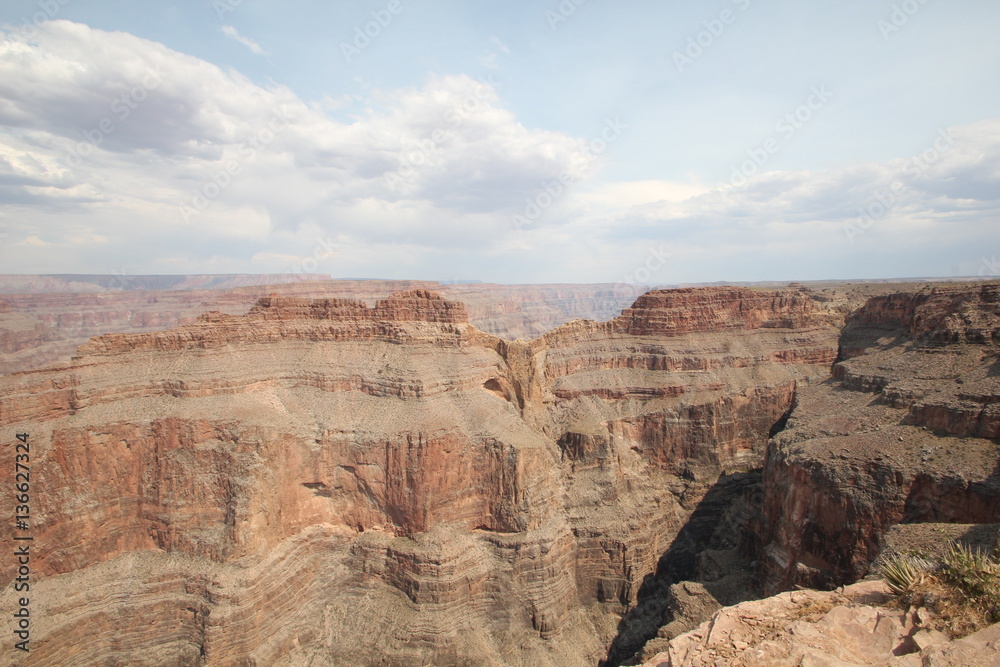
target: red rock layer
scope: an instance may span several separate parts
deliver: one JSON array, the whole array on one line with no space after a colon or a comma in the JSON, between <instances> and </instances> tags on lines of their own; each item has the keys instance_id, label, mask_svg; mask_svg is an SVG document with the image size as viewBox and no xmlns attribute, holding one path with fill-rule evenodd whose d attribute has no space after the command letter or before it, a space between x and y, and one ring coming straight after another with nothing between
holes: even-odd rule
<instances>
[{"instance_id":1,"label":"red rock layer","mask_svg":"<svg viewBox=\"0 0 1000 667\"><path fill-rule=\"evenodd\" d=\"M261 298L246 316L235 316L214 312L205 314L193 325L151 334L112 334L96 337L79 348L78 355L111 355L144 350L208 349L221 347L231 343L273 343L296 340L317 341L409 340L418 330L401 326L401 323L466 324L467 317L463 303L443 300L437 293L424 290L397 292L370 309L363 302L347 299L307 299L273 296ZM469 326L444 326L425 329L441 344L458 345L473 332Z\"/></svg>"},{"instance_id":2,"label":"red rock layer","mask_svg":"<svg viewBox=\"0 0 1000 667\"><path fill-rule=\"evenodd\" d=\"M834 382L802 389L788 429L770 443L764 475L766 520L759 529L764 556L759 560L766 591L775 591L797 585L835 585L859 579L883 546L883 536L892 525L902 522L992 523L1000 519L1000 482L995 474L1000 462L995 440L1000 434L1000 383L995 372L1000 359L1000 286L992 285L928 290L914 294L875 298L851 317L841 341L845 359L834 366Z\"/></svg>"},{"instance_id":3,"label":"red rock layer","mask_svg":"<svg viewBox=\"0 0 1000 667\"><path fill-rule=\"evenodd\" d=\"M576 321L532 342L500 340L468 325L462 305L419 290L395 294L371 307L355 300L264 297L245 317L211 313L192 324L161 333L104 335L87 343L69 366L0 377L0 426L32 432L39 484L32 502L40 581L72 587L132 553L155 555L127 590L101 588L120 607L136 611L109 619L104 603L77 597L51 612L52 625L39 629L40 654L56 660L140 662L155 640L175 660L227 664L315 658L325 664L348 663L362 646L375 664L482 663L499 654L503 663L546 664L554 646L580 664L597 662L645 581L721 470L758 466L768 434L792 406L798 381L825 372L836 354L835 313L801 292L762 297L755 291L684 291L682 299L703 304L686 318L667 292L635 305L623 326ZM122 629L123 644L103 636L90 649L65 645L88 626L109 629L142 611L150 626ZM184 569L195 573L188 588L177 583ZM0 581L10 581L14 570L0 562ZM0 512L14 511L5 496Z\"/></svg>"},{"instance_id":4,"label":"red rock layer","mask_svg":"<svg viewBox=\"0 0 1000 667\"><path fill-rule=\"evenodd\" d=\"M261 298L248 314L248 319L273 320L364 320L384 322L407 321L417 321L447 323L464 323L469 321L464 304L456 301L447 301L435 292L423 289L396 292L386 299L378 300L374 308L370 309L362 302L350 299L308 299L273 295Z\"/></svg>"},{"instance_id":5,"label":"red rock layer","mask_svg":"<svg viewBox=\"0 0 1000 667\"><path fill-rule=\"evenodd\" d=\"M671 335L766 328L796 329L816 324L827 313L822 303L805 293L786 291L767 291L733 287L693 288L653 291L639 297L632 308L625 309L614 321L615 328L634 335Z\"/></svg>"}]
</instances>

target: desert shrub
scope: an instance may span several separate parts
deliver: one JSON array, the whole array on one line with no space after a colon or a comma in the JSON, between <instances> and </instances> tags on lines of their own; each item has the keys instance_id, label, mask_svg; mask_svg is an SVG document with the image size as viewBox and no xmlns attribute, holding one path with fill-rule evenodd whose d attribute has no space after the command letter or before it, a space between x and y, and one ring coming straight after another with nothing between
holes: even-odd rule
<instances>
[{"instance_id":1,"label":"desert shrub","mask_svg":"<svg viewBox=\"0 0 1000 667\"><path fill-rule=\"evenodd\" d=\"M932 626L948 633L954 637L962 637L1000 620L1000 560L993 554L955 542L951 544L944 555L936 558L928 558L916 555L892 554L879 560L878 571L901 605L929 608L937 617Z\"/></svg>"},{"instance_id":2,"label":"desert shrub","mask_svg":"<svg viewBox=\"0 0 1000 667\"><path fill-rule=\"evenodd\" d=\"M1000 622L1000 560L984 551L966 546L959 543L952 543L943 561L940 576L942 580L951 585L964 597L966 604L976 607L991 623Z\"/></svg>"},{"instance_id":3,"label":"desert shrub","mask_svg":"<svg viewBox=\"0 0 1000 667\"><path fill-rule=\"evenodd\" d=\"M899 554L894 553L883 559L879 564L879 571L892 592L899 596L907 595L917 590L921 585L925 583L929 574L934 568L932 563L918 556Z\"/></svg>"}]
</instances>

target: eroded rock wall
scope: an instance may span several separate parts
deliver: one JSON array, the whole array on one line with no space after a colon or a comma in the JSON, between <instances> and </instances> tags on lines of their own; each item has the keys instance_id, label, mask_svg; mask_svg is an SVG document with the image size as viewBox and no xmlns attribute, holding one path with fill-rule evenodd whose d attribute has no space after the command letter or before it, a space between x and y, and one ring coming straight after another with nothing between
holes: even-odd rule
<instances>
[{"instance_id":1,"label":"eroded rock wall","mask_svg":"<svg viewBox=\"0 0 1000 667\"><path fill-rule=\"evenodd\" d=\"M926 289L917 293L874 298L850 317L841 340L841 359L828 381L803 388L787 429L772 441L765 467L765 517L758 528L761 578L768 593L799 585L828 587L859 579L882 548L886 531L894 524L926 522L993 523L1000 520L1000 454L997 449L1000 385L996 370L1000 353L1000 287L991 285Z\"/></svg>"},{"instance_id":2,"label":"eroded rock wall","mask_svg":"<svg viewBox=\"0 0 1000 667\"><path fill-rule=\"evenodd\" d=\"M837 353L837 315L807 294L710 289L685 291L683 308L667 295L653 295L611 323L572 322L535 341L504 341L469 325L463 306L422 289L395 294L371 307L357 300L264 298L244 317L215 313L168 332L103 335L82 346L72 364L0 377L0 421L5 437L22 430L31 433L35 496L32 519L44 615L28 665L61 660L231 664L310 660L315 664L594 664L605 655L625 611L637 604L643 587L721 474L760 466L768 433L789 413L804 378L826 374ZM86 648L68 644L88 629L100 635ZM119 585L104 577L119 567L130 573ZM45 598L65 589L81 590L63 601ZM2 583L13 577L9 563L2 563ZM2 498L0 512L13 511L10 498Z\"/></svg>"}]
</instances>

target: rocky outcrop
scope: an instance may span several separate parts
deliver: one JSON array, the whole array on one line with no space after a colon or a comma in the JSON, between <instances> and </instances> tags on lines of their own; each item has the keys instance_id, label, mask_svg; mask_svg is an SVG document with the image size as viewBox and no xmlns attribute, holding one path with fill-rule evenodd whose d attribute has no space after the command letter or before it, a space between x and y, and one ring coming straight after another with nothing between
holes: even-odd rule
<instances>
[{"instance_id":1,"label":"rocky outcrop","mask_svg":"<svg viewBox=\"0 0 1000 667\"><path fill-rule=\"evenodd\" d=\"M835 367L831 381L800 387L797 406L783 431L770 443L764 473L766 496L763 518L758 528L761 578L767 593L798 585L828 587L858 580L884 545L884 534L894 524L927 522L992 523L1000 518L1000 459L997 450L1000 386L995 375L1000 352L994 332L1000 330L1000 288L991 285L929 289L913 294L874 298L850 318L841 341L841 360Z\"/></svg>"},{"instance_id":2,"label":"rocky outcrop","mask_svg":"<svg viewBox=\"0 0 1000 667\"><path fill-rule=\"evenodd\" d=\"M763 328L799 329L824 321L834 321L824 304L807 293L796 291L772 291L733 287L691 288L650 292L642 296L615 321L616 327L634 335L658 335L672 336L678 334L752 330Z\"/></svg>"},{"instance_id":3,"label":"rocky outcrop","mask_svg":"<svg viewBox=\"0 0 1000 667\"><path fill-rule=\"evenodd\" d=\"M100 582L94 595L47 601L29 665L65 661L154 661L137 650L161 636L157 651L169 661L220 664L301 660L317 664L596 664L618 633L642 639L644 631L621 628L622 614L656 591L646 588L683 531L668 568L691 568L699 545L708 542L742 492L741 471L760 465L768 435L786 418L806 377L826 374L837 350L836 314L800 291L761 299L756 292L705 290L702 308L682 326L665 325L667 309L634 327L638 310L610 323L572 322L534 341L507 341L475 329L461 305L419 288L368 304L358 300L264 297L244 316L213 312L171 331L100 336L83 345L70 365L0 377L0 426L32 434L32 470L38 477L32 508L39 595ZM746 314L742 328L711 314L726 294L737 300L725 312ZM66 643L89 630L100 635L84 647ZM119 584L102 578L118 569L131 573ZM645 303L650 309L671 299L656 293ZM8 561L0 564L0 582L14 576ZM13 512L12 498L0 498L0 511ZM112 630L135 617L145 625Z\"/></svg>"},{"instance_id":4,"label":"rocky outcrop","mask_svg":"<svg viewBox=\"0 0 1000 667\"><path fill-rule=\"evenodd\" d=\"M668 639L681 635L693 629L712 616L721 606L714 596L706 589L704 585L696 582L686 581L674 584L670 588L670 600L668 607L673 620L667 625L662 628L662 636Z\"/></svg>"},{"instance_id":5,"label":"rocky outcrop","mask_svg":"<svg viewBox=\"0 0 1000 667\"><path fill-rule=\"evenodd\" d=\"M915 292L896 293L873 297L848 317L841 341L841 356L846 359L861 354L879 339L887 336L893 338L903 335L912 340L923 340L930 343L970 343L987 344L1000 339L1000 334L995 315L996 306L1000 303L1000 285L988 283L977 287L961 286L942 286L928 287Z\"/></svg>"},{"instance_id":6,"label":"rocky outcrop","mask_svg":"<svg viewBox=\"0 0 1000 667\"><path fill-rule=\"evenodd\" d=\"M273 295L259 299L256 305L249 310L246 320L330 320L392 322L403 321L416 321L446 323L467 323L468 317L464 304L454 301L447 301L435 292L428 290L411 290L397 292L385 299L378 300L374 308L368 308L363 302L351 299L310 299Z\"/></svg>"},{"instance_id":7,"label":"rocky outcrop","mask_svg":"<svg viewBox=\"0 0 1000 667\"><path fill-rule=\"evenodd\" d=\"M919 667L923 665L960 666L996 664L1000 657L1000 625L995 625L955 642L945 634L925 626L928 616L927 609L901 610L878 606L889 600L888 590L882 582L865 582L847 587L842 592L792 591L762 600L747 602L723 609L697 628L670 641L666 649L645 663L642 667L686 667L698 665L738 665L746 667L797 667L801 665L869 665L883 667Z\"/></svg>"}]
</instances>

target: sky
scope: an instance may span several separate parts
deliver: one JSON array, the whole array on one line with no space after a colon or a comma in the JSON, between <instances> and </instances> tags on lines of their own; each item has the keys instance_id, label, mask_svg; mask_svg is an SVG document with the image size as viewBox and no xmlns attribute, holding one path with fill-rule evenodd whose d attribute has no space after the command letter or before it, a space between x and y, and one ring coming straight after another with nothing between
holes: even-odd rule
<instances>
[{"instance_id":1,"label":"sky","mask_svg":"<svg viewBox=\"0 0 1000 667\"><path fill-rule=\"evenodd\" d=\"M993 0L711 0L373 1L166 0L146 3L100 0L4 0L0 10L0 272L129 274L294 273L348 277L513 283L606 282L658 285L701 282L1000 275L1000 4Z\"/></svg>"}]
</instances>

